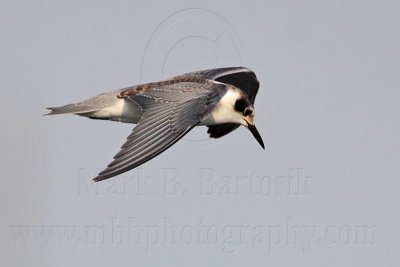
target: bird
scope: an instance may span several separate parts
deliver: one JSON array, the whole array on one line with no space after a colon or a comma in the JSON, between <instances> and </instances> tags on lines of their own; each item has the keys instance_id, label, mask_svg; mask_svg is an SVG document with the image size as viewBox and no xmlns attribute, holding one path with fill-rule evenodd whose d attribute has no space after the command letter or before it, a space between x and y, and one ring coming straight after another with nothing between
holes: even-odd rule
<instances>
[{"instance_id":1,"label":"bird","mask_svg":"<svg viewBox=\"0 0 400 267\"><path fill-rule=\"evenodd\" d=\"M95 177L94 181L101 181L121 174L137 167L152 159L170 147L178 141L196 126L208 126L207 132L211 138L219 138L233 131L242 125L248 128L261 147L265 149L263 140L254 123L255 112L254 103L259 87L259 82L254 72L246 67L225 67L191 72L179 75L166 80L142 84L124 88L100 94L82 101L58 107L48 107L49 113L44 115L71 114L83 116L91 119L108 120L136 124L132 131L118 153L114 157L111 163Z\"/></svg>"}]
</instances>

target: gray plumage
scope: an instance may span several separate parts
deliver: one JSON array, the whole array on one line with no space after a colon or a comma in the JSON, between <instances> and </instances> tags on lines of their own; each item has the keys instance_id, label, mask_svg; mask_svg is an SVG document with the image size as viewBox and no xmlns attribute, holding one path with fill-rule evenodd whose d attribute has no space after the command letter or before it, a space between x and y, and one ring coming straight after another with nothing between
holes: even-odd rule
<instances>
[{"instance_id":1,"label":"gray plumage","mask_svg":"<svg viewBox=\"0 0 400 267\"><path fill-rule=\"evenodd\" d=\"M115 97L117 92L122 90L113 91L113 92L103 93L98 95L92 98L90 98L81 102L73 103L58 107L47 107L51 111L47 115L54 115L70 113L79 114L89 113L94 112L112 105L118 100Z\"/></svg>"}]
</instances>

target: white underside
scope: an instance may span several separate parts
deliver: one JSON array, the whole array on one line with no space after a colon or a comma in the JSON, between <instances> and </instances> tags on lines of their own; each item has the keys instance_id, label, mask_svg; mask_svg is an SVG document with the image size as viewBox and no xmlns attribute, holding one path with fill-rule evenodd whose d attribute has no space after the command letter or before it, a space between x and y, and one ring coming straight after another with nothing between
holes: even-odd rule
<instances>
[{"instance_id":1,"label":"white underside","mask_svg":"<svg viewBox=\"0 0 400 267\"><path fill-rule=\"evenodd\" d=\"M124 99L117 99L113 105L102 109L91 114L91 117L102 119L106 119L130 123L134 123L136 124L139 120L141 116L141 110L139 106L132 102Z\"/></svg>"}]
</instances>

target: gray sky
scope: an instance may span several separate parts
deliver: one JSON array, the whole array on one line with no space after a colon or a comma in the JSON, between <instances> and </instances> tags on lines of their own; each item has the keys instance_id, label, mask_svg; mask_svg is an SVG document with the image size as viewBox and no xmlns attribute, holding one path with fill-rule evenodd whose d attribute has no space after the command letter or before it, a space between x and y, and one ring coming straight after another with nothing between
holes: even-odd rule
<instances>
[{"instance_id":1,"label":"gray sky","mask_svg":"<svg viewBox=\"0 0 400 267\"><path fill-rule=\"evenodd\" d=\"M400 66L399 3L394 1L274 1L234 3L230 1L176 1L170 4L147 1L140 5L130 1L2 1L0 5L0 85L2 92L2 105L0 205L2 217L0 224L0 265L5 266L212 266L399 266L398 256L400 232L398 163L399 157L399 102ZM108 164L134 125L92 120L72 115L44 117L45 107L67 104L99 93L195 70L243 64L256 72L261 85L256 101L256 124L266 144L266 151L262 150L248 131L243 127L220 140L208 140L205 127L196 129L167 151L139 168L104 182L93 184L90 179Z\"/></svg>"}]
</instances>

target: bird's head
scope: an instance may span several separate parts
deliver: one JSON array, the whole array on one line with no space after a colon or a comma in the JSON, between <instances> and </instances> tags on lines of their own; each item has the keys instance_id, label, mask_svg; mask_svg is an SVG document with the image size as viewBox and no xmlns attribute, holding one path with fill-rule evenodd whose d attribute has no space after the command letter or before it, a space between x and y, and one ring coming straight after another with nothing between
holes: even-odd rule
<instances>
[{"instance_id":1,"label":"bird's head","mask_svg":"<svg viewBox=\"0 0 400 267\"><path fill-rule=\"evenodd\" d=\"M263 149L265 149L265 147L262 138L254 124L255 111L254 107L250 102L247 96L243 94L241 94L236 100L234 104L234 110L237 114L239 120L241 124L248 128Z\"/></svg>"}]
</instances>

